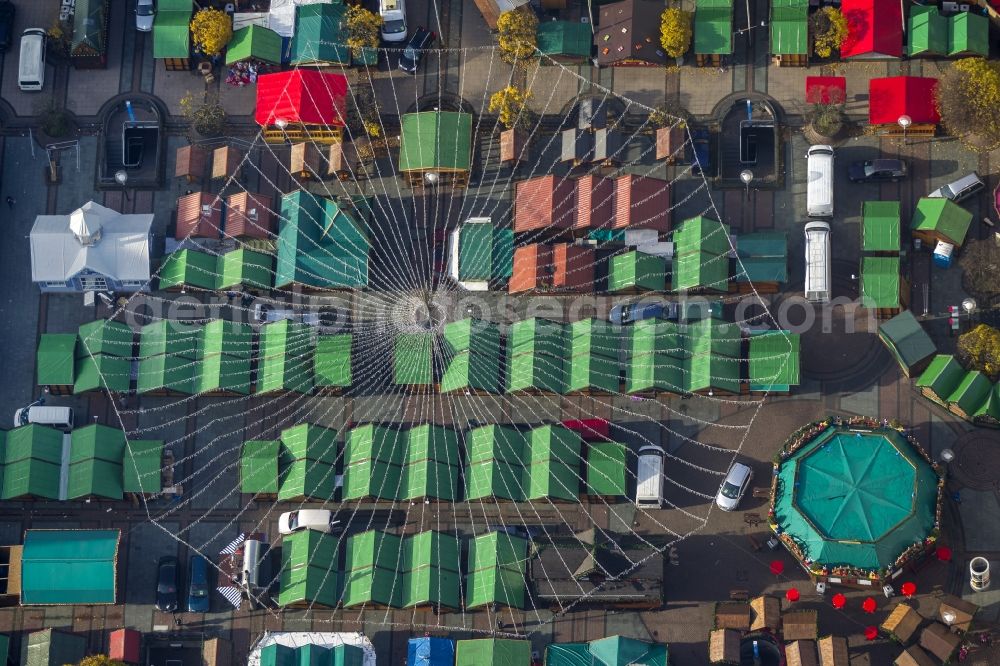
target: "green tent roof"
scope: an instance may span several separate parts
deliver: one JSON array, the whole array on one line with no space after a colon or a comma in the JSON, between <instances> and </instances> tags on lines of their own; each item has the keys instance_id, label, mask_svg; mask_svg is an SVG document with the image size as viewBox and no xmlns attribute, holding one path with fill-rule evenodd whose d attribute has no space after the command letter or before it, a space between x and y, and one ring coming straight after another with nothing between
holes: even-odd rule
<instances>
[{"instance_id":1,"label":"green tent roof","mask_svg":"<svg viewBox=\"0 0 1000 666\"><path fill-rule=\"evenodd\" d=\"M394 383L402 385L429 385L434 383L434 359L435 337L432 332L420 332L416 333L398 333L395 340L394 363Z\"/></svg>"},{"instance_id":2,"label":"green tent roof","mask_svg":"<svg viewBox=\"0 0 1000 666\"><path fill-rule=\"evenodd\" d=\"M900 252L900 203L896 201L865 201L862 205L862 252Z\"/></svg>"},{"instance_id":3,"label":"green tent roof","mask_svg":"<svg viewBox=\"0 0 1000 666\"><path fill-rule=\"evenodd\" d=\"M29 496L51 499L60 499L60 471L62 459L63 433L52 428L35 424L30 424L7 432L4 443L3 459L2 492L0 498L7 499Z\"/></svg>"},{"instance_id":4,"label":"green tent roof","mask_svg":"<svg viewBox=\"0 0 1000 666\"><path fill-rule=\"evenodd\" d=\"M121 357L132 357L134 333L130 327L117 321L97 320L81 325L78 330L78 336L80 343L76 349L77 358L100 354L106 354Z\"/></svg>"},{"instance_id":5,"label":"green tent roof","mask_svg":"<svg viewBox=\"0 0 1000 666\"><path fill-rule=\"evenodd\" d=\"M215 255L189 249L181 249L166 256L158 273L159 283L159 289L163 290L181 287L187 287L211 290L215 288L218 279L217 270L218 259Z\"/></svg>"},{"instance_id":6,"label":"green tent roof","mask_svg":"<svg viewBox=\"0 0 1000 666\"><path fill-rule=\"evenodd\" d=\"M250 393L252 384L251 375L251 359L247 356L233 356L222 354L214 354L201 359L194 370L193 387L193 393L216 393L220 392L241 394L245 395Z\"/></svg>"},{"instance_id":7,"label":"green tent roof","mask_svg":"<svg viewBox=\"0 0 1000 666\"><path fill-rule=\"evenodd\" d=\"M68 471L67 499L79 499L92 496L120 500L123 496L123 472L121 464L98 459L92 458L70 464Z\"/></svg>"},{"instance_id":8,"label":"green tent roof","mask_svg":"<svg viewBox=\"0 0 1000 666\"><path fill-rule=\"evenodd\" d=\"M144 393L162 390L191 395L195 393L195 373L199 364L195 361L177 356L162 354L141 359L139 365L137 385L137 392Z\"/></svg>"},{"instance_id":9,"label":"green tent roof","mask_svg":"<svg viewBox=\"0 0 1000 666\"><path fill-rule=\"evenodd\" d=\"M732 0L696 0L695 6L694 29L694 54L727 55L733 53L732 36L732 25L733 7Z\"/></svg>"},{"instance_id":10,"label":"green tent roof","mask_svg":"<svg viewBox=\"0 0 1000 666\"><path fill-rule=\"evenodd\" d=\"M454 534L431 530L426 530L406 537L403 542L401 567L404 572L429 566L456 572L461 571L461 555L462 547L459 537Z\"/></svg>"},{"instance_id":11,"label":"green tent roof","mask_svg":"<svg viewBox=\"0 0 1000 666\"><path fill-rule=\"evenodd\" d=\"M202 335L200 326L182 323L178 321L167 319L162 319L142 327L140 334L140 358L144 359L155 356L166 354L187 359L196 359L199 339Z\"/></svg>"},{"instance_id":12,"label":"green tent roof","mask_svg":"<svg viewBox=\"0 0 1000 666\"><path fill-rule=\"evenodd\" d=\"M242 493L255 494L274 494L278 493L280 480L279 467L281 444L279 440L250 440L243 443L240 462L240 489Z\"/></svg>"},{"instance_id":13,"label":"green tent roof","mask_svg":"<svg viewBox=\"0 0 1000 666\"><path fill-rule=\"evenodd\" d=\"M223 354L229 357L250 358L253 331L248 325L226 320L217 319L207 323L198 331L197 352L197 359L203 360L212 356Z\"/></svg>"},{"instance_id":14,"label":"green tent roof","mask_svg":"<svg viewBox=\"0 0 1000 666\"><path fill-rule=\"evenodd\" d=\"M94 458L116 463L121 463L126 442L125 434L121 431L101 424L92 423L86 426L73 430L71 434L71 448L69 462L74 463Z\"/></svg>"},{"instance_id":15,"label":"green tent roof","mask_svg":"<svg viewBox=\"0 0 1000 666\"><path fill-rule=\"evenodd\" d=\"M512 427L499 425L487 425L469 430L466 434L467 458L469 462L478 462L495 459L517 464L521 463L526 450L527 442L524 434Z\"/></svg>"},{"instance_id":16,"label":"green tent roof","mask_svg":"<svg viewBox=\"0 0 1000 666\"><path fill-rule=\"evenodd\" d=\"M467 113L444 111L428 111L402 115L402 122L399 169L404 172L414 170L437 169L449 171L468 171L471 167L472 115Z\"/></svg>"},{"instance_id":17,"label":"green tent roof","mask_svg":"<svg viewBox=\"0 0 1000 666\"><path fill-rule=\"evenodd\" d=\"M633 355L627 368L626 377L626 392L633 393L648 391L661 391L677 393L684 393L686 384L683 359L673 355L661 352L650 352Z\"/></svg>"},{"instance_id":18,"label":"green tent roof","mask_svg":"<svg viewBox=\"0 0 1000 666\"><path fill-rule=\"evenodd\" d=\"M260 359L257 375L255 393L267 393L273 391L291 391L301 393L308 393L313 390L314 382L312 371L312 356L271 355Z\"/></svg>"},{"instance_id":19,"label":"green tent roof","mask_svg":"<svg viewBox=\"0 0 1000 666\"><path fill-rule=\"evenodd\" d=\"M909 310L905 310L879 326L879 334L880 338L907 373L910 368L935 354L936 347L931 338Z\"/></svg>"},{"instance_id":20,"label":"green tent roof","mask_svg":"<svg viewBox=\"0 0 1000 666\"><path fill-rule=\"evenodd\" d=\"M949 33L949 20L940 14L937 6L922 6L916 5L910 7L908 26L909 43L907 49L907 53L910 57L917 55L945 55L948 49Z\"/></svg>"},{"instance_id":21,"label":"green tent roof","mask_svg":"<svg viewBox=\"0 0 1000 666\"><path fill-rule=\"evenodd\" d=\"M528 449L524 459L524 463L556 460L578 468L581 456L582 442L580 435L575 431L560 425L545 425L534 428L526 434L526 440Z\"/></svg>"},{"instance_id":22,"label":"green tent roof","mask_svg":"<svg viewBox=\"0 0 1000 666\"><path fill-rule=\"evenodd\" d=\"M624 444L616 442L594 442L589 445L587 450L586 479L586 491L588 495L609 496L626 496L628 488L628 447Z\"/></svg>"},{"instance_id":23,"label":"green tent roof","mask_svg":"<svg viewBox=\"0 0 1000 666\"><path fill-rule=\"evenodd\" d=\"M618 359L611 359L596 353L585 353L576 355L566 360L564 364L564 381L563 390L567 392L596 390L611 393L617 393L620 387L619 374L620 365Z\"/></svg>"},{"instance_id":24,"label":"green tent roof","mask_svg":"<svg viewBox=\"0 0 1000 666\"><path fill-rule=\"evenodd\" d=\"M539 318L530 318L515 322L510 326L508 334L508 348L511 356L527 353L534 353L557 357L561 357L565 350L567 334L565 325L557 322Z\"/></svg>"},{"instance_id":25,"label":"green tent roof","mask_svg":"<svg viewBox=\"0 0 1000 666\"><path fill-rule=\"evenodd\" d=\"M790 386L798 385L800 380L800 336L786 331L764 331L753 335L749 342L749 380L751 391L787 391Z\"/></svg>"},{"instance_id":26,"label":"green tent roof","mask_svg":"<svg viewBox=\"0 0 1000 666\"><path fill-rule=\"evenodd\" d=\"M352 334L323 335L318 335L313 369L316 386L325 386L348 387L352 385L352 346L353 338Z\"/></svg>"},{"instance_id":27,"label":"green tent roof","mask_svg":"<svg viewBox=\"0 0 1000 666\"><path fill-rule=\"evenodd\" d=\"M487 459L482 461L471 462L466 466L464 478L466 502L486 498L498 498L521 502L524 498L524 492L522 475L523 471L519 464L502 460Z\"/></svg>"},{"instance_id":28,"label":"green tent roof","mask_svg":"<svg viewBox=\"0 0 1000 666\"><path fill-rule=\"evenodd\" d=\"M593 35L591 25L577 21L544 21L539 23L537 31L537 47L540 53L550 56L586 59L590 57L593 43Z\"/></svg>"},{"instance_id":29,"label":"green tent roof","mask_svg":"<svg viewBox=\"0 0 1000 666\"><path fill-rule=\"evenodd\" d=\"M41 334L36 352L37 380L37 385L72 385L74 381L75 363L74 363L77 334Z\"/></svg>"},{"instance_id":30,"label":"green tent roof","mask_svg":"<svg viewBox=\"0 0 1000 666\"><path fill-rule=\"evenodd\" d=\"M623 335L627 341L625 347L631 356L655 352L661 352L680 356L685 338L681 331L680 325L674 322L653 318L638 321L631 325L622 328Z\"/></svg>"},{"instance_id":31,"label":"green tent roof","mask_svg":"<svg viewBox=\"0 0 1000 666\"><path fill-rule=\"evenodd\" d=\"M878 257L864 256L861 262L861 298L863 306L867 308L888 309L900 307L900 260L898 256L884 257Z\"/></svg>"},{"instance_id":32,"label":"green tent roof","mask_svg":"<svg viewBox=\"0 0 1000 666\"><path fill-rule=\"evenodd\" d=\"M54 629L45 629L30 633L27 637L25 649L23 650L24 656L23 666L63 666L67 664L75 664L83 659L87 651L87 637Z\"/></svg>"},{"instance_id":33,"label":"green tent roof","mask_svg":"<svg viewBox=\"0 0 1000 666\"><path fill-rule=\"evenodd\" d=\"M481 281L500 280L511 277L513 266L514 238L512 229L506 228L498 228L487 222L468 222L460 227L458 237L458 279L462 281Z\"/></svg>"},{"instance_id":34,"label":"green tent roof","mask_svg":"<svg viewBox=\"0 0 1000 666\"><path fill-rule=\"evenodd\" d=\"M680 290L703 288L726 291L729 275L729 255L732 249L729 240L729 226L701 215L684 221L674 232L675 243L673 289Z\"/></svg>"},{"instance_id":35,"label":"green tent roof","mask_svg":"<svg viewBox=\"0 0 1000 666\"><path fill-rule=\"evenodd\" d=\"M160 440L129 440L122 458L123 484L123 491L133 493L152 494L159 493L162 489L162 478L161 473L164 442Z\"/></svg>"},{"instance_id":36,"label":"green tent roof","mask_svg":"<svg viewBox=\"0 0 1000 666\"><path fill-rule=\"evenodd\" d=\"M986 16L966 11L952 15L948 20L948 56L969 55L989 56L989 21Z\"/></svg>"},{"instance_id":37,"label":"green tent roof","mask_svg":"<svg viewBox=\"0 0 1000 666\"><path fill-rule=\"evenodd\" d=\"M717 389L736 394L740 392L740 368L741 362L738 358L734 358L713 353L700 353L684 359L686 388L687 392L693 392Z\"/></svg>"},{"instance_id":38,"label":"green tent roof","mask_svg":"<svg viewBox=\"0 0 1000 666\"><path fill-rule=\"evenodd\" d=\"M515 354L508 359L507 386L508 393L520 391L537 391L560 394L564 392L564 368L562 356L550 356L545 353L528 353Z\"/></svg>"},{"instance_id":39,"label":"green tent roof","mask_svg":"<svg viewBox=\"0 0 1000 666\"><path fill-rule=\"evenodd\" d=\"M116 569L120 530L40 530L32 529L25 532L21 572L21 605L58 604L113 604L116 600Z\"/></svg>"},{"instance_id":40,"label":"green tent roof","mask_svg":"<svg viewBox=\"0 0 1000 666\"><path fill-rule=\"evenodd\" d=\"M274 258L267 254L246 249L240 248L221 255L217 259L217 264L214 272L216 276L215 289L226 289L238 286L251 289L270 289L273 282L273 272Z\"/></svg>"},{"instance_id":41,"label":"green tent roof","mask_svg":"<svg viewBox=\"0 0 1000 666\"><path fill-rule=\"evenodd\" d=\"M456 643L455 666L530 666L532 661L530 641L513 639L491 639L482 639L460 640Z\"/></svg>"},{"instance_id":42,"label":"green tent roof","mask_svg":"<svg viewBox=\"0 0 1000 666\"><path fill-rule=\"evenodd\" d=\"M777 282L782 283L787 281L787 252L788 248L787 235L783 232L758 232L739 236L737 243L737 253L739 264L735 278L737 282Z\"/></svg>"},{"instance_id":43,"label":"green tent roof","mask_svg":"<svg viewBox=\"0 0 1000 666\"><path fill-rule=\"evenodd\" d=\"M281 433L281 441L288 454L289 458L295 460L307 459L332 464L337 461L337 432L332 429L312 424L304 423L284 429Z\"/></svg>"},{"instance_id":44,"label":"green tent roof","mask_svg":"<svg viewBox=\"0 0 1000 666\"><path fill-rule=\"evenodd\" d=\"M406 462L413 463L428 460L432 460L451 465L457 464L459 458L457 433L452 429L432 424L425 424L412 427L407 431Z\"/></svg>"},{"instance_id":45,"label":"green tent roof","mask_svg":"<svg viewBox=\"0 0 1000 666\"><path fill-rule=\"evenodd\" d=\"M937 473L895 429L863 432L830 427L783 461L778 469L778 483L774 499L776 525L800 547L803 556L819 566L846 566L882 572L892 567L904 550L926 538L934 528L938 492Z\"/></svg>"},{"instance_id":46,"label":"green tent roof","mask_svg":"<svg viewBox=\"0 0 1000 666\"><path fill-rule=\"evenodd\" d=\"M982 404L973 412L972 416L975 421L981 420L994 425L1000 423L1000 384L994 384Z\"/></svg>"},{"instance_id":47,"label":"green tent roof","mask_svg":"<svg viewBox=\"0 0 1000 666\"><path fill-rule=\"evenodd\" d=\"M346 20L346 6L339 3L318 3L320 4L298 5L295 9L295 31L291 43L291 53L290 64L294 66L298 65L322 63L349 64L351 57L350 49L346 45L348 34Z\"/></svg>"},{"instance_id":48,"label":"green tent roof","mask_svg":"<svg viewBox=\"0 0 1000 666\"><path fill-rule=\"evenodd\" d=\"M948 403L959 407L966 415L973 415L977 410L987 399L992 389L992 385L988 378L979 371L968 371L947 399Z\"/></svg>"},{"instance_id":49,"label":"green tent roof","mask_svg":"<svg viewBox=\"0 0 1000 666\"><path fill-rule=\"evenodd\" d=\"M772 55L808 55L809 33L809 27L808 16L809 4L808 0L771 0L771 42L770 51Z\"/></svg>"},{"instance_id":50,"label":"green tent roof","mask_svg":"<svg viewBox=\"0 0 1000 666\"><path fill-rule=\"evenodd\" d=\"M732 358L741 358L742 333L737 324L713 318L706 318L691 323L682 329L684 348L680 355L686 357L710 352Z\"/></svg>"},{"instance_id":51,"label":"green tent roof","mask_svg":"<svg viewBox=\"0 0 1000 666\"><path fill-rule=\"evenodd\" d=\"M526 559L528 548L528 543L525 539L502 532L497 531L479 535L472 540L469 545L467 571L474 571L498 567L514 570L523 573L526 569Z\"/></svg>"},{"instance_id":52,"label":"green tent roof","mask_svg":"<svg viewBox=\"0 0 1000 666\"><path fill-rule=\"evenodd\" d=\"M943 237L947 241L959 246L963 243L972 220L972 213L948 199L942 197L936 198L925 197L918 200L911 223L912 230L933 233Z\"/></svg>"},{"instance_id":53,"label":"green tent roof","mask_svg":"<svg viewBox=\"0 0 1000 666\"><path fill-rule=\"evenodd\" d=\"M613 292L634 289L639 289L653 291L663 291L666 286L666 263L662 257L634 251L617 255L612 258L609 270L609 291Z\"/></svg>"},{"instance_id":54,"label":"green tent roof","mask_svg":"<svg viewBox=\"0 0 1000 666\"><path fill-rule=\"evenodd\" d=\"M566 327L567 356L572 357L584 354L593 354L618 361L621 344L619 332L608 321L590 318L574 322Z\"/></svg>"},{"instance_id":55,"label":"green tent roof","mask_svg":"<svg viewBox=\"0 0 1000 666\"><path fill-rule=\"evenodd\" d=\"M235 31L226 51L226 64L229 65L242 60L255 59L278 65L281 63L281 54L282 40L280 35L269 29L259 25L252 24Z\"/></svg>"},{"instance_id":56,"label":"green tent roof","mask_svg":"<svg viewBox=\"0 0 1000 666\"><path fill-rule=\"evenodd\" d=\"M278 601L278 606L318 604L329 607L337 606L339 575L336 569L337 538L328 534L312 530L305 530L282 538L281 571Z\"/></svg>"},{"instance_id":57,"label":"green tent roof","mask_svg":"<svg viewBox=\"0 0 1000 666\"><path fill-rule=\"evenodd\" d=\"M408 608L433 605L458 610L461 606L461 575L457 572L430 566L426 566L405 573L402 580L403 587L400 602L401 607Z\"/></svg>"},{"instance_id":58,"label":"green tent roof","mask_svg":"<svg viewBox=\"0 0 1000 666\"><path fill-rule=\"evenodd\" d=\"M370 567L366 569L350 569L344 573L344 585L343 606L347 608L363 605L376 604L382 606L399 607L401 603L403 587L403 582L398 571L383 569L376 567Z\"/></svg>"},{"instance_id":59,"label":"green tent roof","mask_svg":"<svg viewBox=\"0 0 1000 666\"><path fill-rule=\"evenodd\" d=\"M361 570L373 567L389 570L398 570L400 565L399 561L403 543L402 538L394 534L377 530L368 530L348 537L345 554L345 568Z\"/></svg>"},{"instance_id":60,"label":"green tent roof","mask_svg":"<svg viewBox=\"0 0 1000 666\"><path fill-rule=\"evenodd\" d=\"M284 320L267 324L260 328L260 355L266 357L276 355L299 357L309 355L313 352L315 345L314 329L308 325Z\"/></svg>"},{"instance_id":61,"label":"green tent roof","mask_svg":"<svg viewBox=\"0 0 1000 666\"><path fill-rule=\"evenodd\" d=\"M123 392L130 390L131 378L131 359L103 354L98 354L92 357L79 358L76 363L76 376L73 386L73 393L78 394L93 390L105 390Z\"/></svg>"},{"instance_id":62,"label":"green tent roof","mask_svg":"<svg viewBox=\"0 0 1000 666\"><path fill-rule=\"evenodd\" d=\"M965 374L965 370L952 355L939 354L933 358L927 368L916 381L916 387L930 391L942 404L952 394Z\"/></svg>"},{"instance_id":63,"label":"green tent roof","mask_svg":"<svg viewBox=\"0 0 1000 666\"><path fill-rule=\"evenodd\" d=\"M188 58L190 54L189 35L189 25L192 15L190 3L186 10L179 10L164 9L162 1L154 20L153 31L153 58Z\"/></svg>"},{"instance_id":64,"label":"green tent roof","mask_svg":"<svg viewBox=\"0 0 1000 666\"><path fill-rule=\"evenodd\" d=\"M451 357L441 378L440 387L440 393L446 393L471 389L493 393L500 393L502 389L500 381L500 350L497 348L487 353L467 351L459 352Z\"/></svg>"},{"instance_id":65,"label":"green tent roof","mask_svg":"<svg viewBox=\"0 0 1000 666\"><path fill-rule=\"evenodd\" d=\"M344 469L343 500L358 500L368 498L375 498L391 500L401 499L404 491L403 483L402 468L398 465L372 459L348 465Z\"/></svg>"},{"instance_id":66,"label":"green tent roof","mask_svg":"<svg viewBox=\"0 0 1000 666\"><path fill-rule=\"evenodd\" d=\"M348 465L369 460L376 460L397 465L401 465L404 461L408 436L407 432L376 424L364 424L352 428L347 434L344 457L344 464Z\"/></svg>"},{"instance_id":67,"label":"green tent roof","mask_svg":"<svg viewBox=\"0 0 1000 666\"><path fill-rule=\"evenodd\" d=\"M589 642L589 651L596 661L604 666L668 666L668 652L666 644L656 643L651 643L617 635Z\"/></svg>"},{"instance_id":68,"label":"green tent roof","mask_svg":"<svg viewBox=\"0 0 1000 666\"><path fill-rule=\"evenodd\" d=\"M524 491L524 499L531 501L545 499L556 499L566 501L578 501L580 490L581 481L578 470L579 462L572 466L554 459L548 459L526 465L523 469L522 487Z\"/></svg>"},{"instance_id":69,"label":"green tent roof","mask_svg":"<svg viewBox=\"0 0 1000 666\"><path fill-rule=\"evenodd\" d=\"M62 462L63 433L53 428L37 424L29 424L6 432L3 463L8 464L22 460L32 458L58 464Z\"/></svg>"},{"instance_id":70,"label":"green tent roof","mask_svg":"<svg viewBox=\"0 0 1000 666\"><path fill-rule=\"evenodd\" d=\"M465 589L466 595L466 609L472 609L495 605L516 608L524 608L527 595L524 573L504 568L489 568L467 573ZM504 664L511 663L504 660Z\"/></svg>"}]
</instances>

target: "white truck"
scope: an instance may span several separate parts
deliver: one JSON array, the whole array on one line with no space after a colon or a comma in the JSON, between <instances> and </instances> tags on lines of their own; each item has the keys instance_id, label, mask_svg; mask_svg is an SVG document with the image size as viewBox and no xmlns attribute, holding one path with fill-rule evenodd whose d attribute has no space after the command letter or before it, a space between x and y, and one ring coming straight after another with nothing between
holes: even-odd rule
<instances>
[{"instance_id":1,"label":"white truck","mask_svg":"<svg viewBox=\"0 0 1000 666\"><path fill-rule=\"evenodd\" d=\"M638 454L637 473L636 503L637 507L662 508L664 501L663 495L664 467L664 451L661 447L653 445L640 447Z\"/></svg>"},{"instance_id":2,"label":"white truck","mask_svg":"<svg viewBox=\"0 0 1000 666\"><path fill-rule=\"evenodd\" d=\"M806 224L804 229L805 239L805 299L812 303L826 303L830 301L831 295L831 270L830 223L823 221L811 221Z\"/></svg>"},{"instance_id":3,"label":"white truck","mask_svg":"<svg viewBox=\"0 0 1000 666\"><path fill-rule=\"evenodd\" d=\"M73 429L74 421L73 409L69 407L55 406L32 405L15 411L14 420L14 427L20 427L31 423L51 426L63 430Z\"/></svg>"}]
</instances>

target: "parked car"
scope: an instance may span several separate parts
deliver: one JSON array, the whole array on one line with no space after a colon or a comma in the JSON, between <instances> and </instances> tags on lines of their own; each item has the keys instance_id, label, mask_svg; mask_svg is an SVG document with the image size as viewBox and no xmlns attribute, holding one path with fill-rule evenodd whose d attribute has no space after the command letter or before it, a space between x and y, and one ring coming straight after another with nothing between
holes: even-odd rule
<instances>
[{"instance_id":1,"label":"parked car","mask_svg":"<svg viewBox=\"0 0 1000 666\"><path fill-rule=\"evenodd\" d=\"M163 612L176 612L178 608L179 569L178 558L174 556L164 556L159 559L156 592L156 608Z\"/></svg>"},{"instance_id":2,"label":"parked car","mask_svg":"<svg viewBox=\"0 0 1000 666\"><path fill-rule=\"evenodd\" d=\"M283 513L279 517L279 534L287 535L304 530L310 530L331 533L339 522L333 519L331 510L308 509Z\"/></svg>"},{"instance_id":3,"label":"parked car","mask_svg":"<svg viewBox=\"0 0 1000 666\"><path fill-rule=\"evenodd\" d=\"M187 602L187 611L192 612L208 613L210 609L209 569L207 560L202 556L195 554L190 557L188 574L189 576Z\"/></svg>"},{"instance_id":4,"label":"parked car","mask_svg":"<svg viewBox=\"0 0 1000 666\"><path fill-rule=\"evenodd\" d=\"M379 14L382 19L381 36L382 40L386 42L397 43L405 40L407 32L405 5L405 0L380 0L379 5Z\"/></svg>"},{"instance_id":5,"label":"parked car","mask_svg":"<svg viewBox=\"0 0 1000 666\"><path fill-rule=\"evenodd\" d=\"M851 163L848 168L848 177L853 182L897 182L907 176L907 166L905 161L894 159L875 159L877 160L860 161Z\"/></svg>"},{"instance_id":6,"label":"parked car","mask_svg":"<svg viewBox=\"0 0 1000 666\"><path fill-rule=\"evenodd\" d=\"M753 477L752 469L747 465L737 462L732 465L719 489L716 499L716 503L721 510L728 511L735 510L746 491Z\"/></svg>"},{"instance_id":7,"label":"parked car","mask_svg":"<svg viewBox=\"0 0 1000 666\"><path fill-rule=\"evenodd\" d=\"M985 187L985 184L977 172L973 172L935 190L927 195L929 198L946 198L958 202L971 196Z\"/></svg>"},{"instance_id":8,"label":"parked car","mask_svg":"<svg viewBox=\"0 0 1000 666\"><path fill-rule=\"evenodd\" d=\"M153 25L155 18L155 7L154 0L136 0L136 30L143 32L148 32L152 31Z\"/></svg>"},{"instance_id":9,"label":"parked car","mask_svg":"<svg viewBox=\"0 0 1000 666\"><path fill-rule=\"evenodd\" d=\"M14 21L16 12L15 5L9 0L3 0L0 4L0 52L6 52L13 41L14 27Z\"/></svg>"},{"instance_id":10,"label":"parked car","mask_svg":"<svg viewBox=\"0 0 1000 666\"><path fill-rule=\"evenodd\" d=\"M421 26L417 28L404 49L399 60L399 69L411 74L415 74L419 66L425 50L429 49L436 39L436 34Z\"/></svg>"},{"instance_id":11,"label":"parked car","mask_svg":"<svg viewBox=\"0 0 1000 666\"><path fill-rule=\"evenodd\" d=\"M613 306L609 314L609 322L616 324L625 324L645 319L658 318L676 319L678 310L677 302L664 302L662 303L644 303L620 304Z\"/></svg>"},{"instance_id":12,"label":"parked car","mask_svg":"<svg viewBox=\"0 0 1000 666\"><path fill-rule=\"evenodd\" d=\"M264 324L285 320L301 323L311 326L327 328L338 326L342 313L334 308L325 307L318 310L302 312L288 308L276 307L267 303L255 302L253 310L253 319L255 323Z\"/></svg>"}]
</instances>

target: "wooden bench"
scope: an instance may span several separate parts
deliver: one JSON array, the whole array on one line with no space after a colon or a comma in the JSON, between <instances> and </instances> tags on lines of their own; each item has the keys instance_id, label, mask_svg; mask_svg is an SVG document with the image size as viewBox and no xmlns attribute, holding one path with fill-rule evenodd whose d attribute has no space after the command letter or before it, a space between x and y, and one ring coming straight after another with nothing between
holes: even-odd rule
<instances>
[{"instance_id":1,"label":"wooden bench","mask_svg":"<svg viewBox=\"0 0 1000 666\"><path fill-rule=\"evenodd\" d=\"M754 487L751 495L755 498L768 499L770 496L770 487Z\"/></svg>"},{"instance_id":2,"label":"wooden bench","mask_svg":"<svg viewBox=\"0 0 1000 666\"><path fill-rule=\"evenodd\" d=\"M743 515L743 519L746 524L752 526L750 527L755 527L762 522L762 520L759 513L751 512L745 512Z\"/></svg>"},{"instance_id":3,"label":"wooden bench","mask_svg":"<svg viewBox=\"0 0 1000 666\"><path fill-rule=\"evenodd\" d=\"M748 589L731 589L729 595L730 600L735 601L748 601L750 594Z\"/></svg>"}]
</instances>

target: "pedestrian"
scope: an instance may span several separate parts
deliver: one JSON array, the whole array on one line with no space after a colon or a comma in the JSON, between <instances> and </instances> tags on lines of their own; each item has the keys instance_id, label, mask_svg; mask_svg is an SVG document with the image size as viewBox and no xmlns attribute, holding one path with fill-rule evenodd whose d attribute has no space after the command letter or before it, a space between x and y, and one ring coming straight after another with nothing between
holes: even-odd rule
<instances>
[{"instance_id":1,"label":"pedestrian","mask_svg":"<svg viewBox=\"0 0 1000 666\"><path fill-rule=\"evenodd\" d=\"M16 202L16 201L14 197L10 195L9 194L6 198L6 202L8 206L12 211L14 207Z\"/></svg>"}]
</instances>

